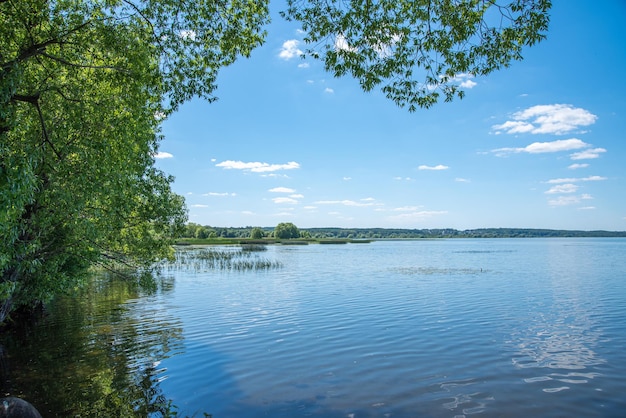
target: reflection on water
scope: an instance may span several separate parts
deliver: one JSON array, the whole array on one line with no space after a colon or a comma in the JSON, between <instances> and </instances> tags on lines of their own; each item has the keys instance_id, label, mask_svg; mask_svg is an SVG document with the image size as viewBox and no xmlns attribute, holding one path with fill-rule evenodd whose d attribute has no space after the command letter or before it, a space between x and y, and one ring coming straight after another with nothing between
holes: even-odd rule
<instances>
[{"instance_id":1,"label":"reflection on water","mask_svg":"<svg viewBox=\"0 0 626 418\"><path fill-rule=\"evenodd\" d=\"M50 307L48 315L38 323L1 335L0 342L3 351L0 381L2 394L22 397L34 404L44 417L66 417L70 416L93 417L129 417L150 415L169 416L176 409L160 390L160 381L163 377L159 364L163 359L180 352L182 330L180 321L173 317L162 303L162 296L172 291L174 283L171 278L156 278L140 284L109 277L96 277L91 284L77 295L60 298Z\"/></svg>"},{"instance_id":2,"label":"reflection on water","mask_svg":"<svg viewBox=\"0 0 626 418\"><path fill-rule=\"evenodd\" d=\"M546 271L545 277L550 281L541 284L540 290L544 293L543 298L530 301L528 307L532 310L528 314L526 325L518 327L512 332L512 340L515 344L518 352L512 359L514 366L521 369L527 369L536 375L524 378L525 382L539 386L545 393L553 393L570 389L573 385L584 384L601 375L593 368L607 362L595 349L603 342L602 332L593 313L598 309L597 296L588 288L590 276L602 270L601 266L593 265L594 260L586 246L565 246L557 242L553 245L548 245L543 266Z\"/></svg>"},{"instance_id":3,"label":"reflection on water","mask_svg":"<svg viewBox=\"0 0 626 418\"><path fill-rule=\"evenodd\" d=\"M434 417L558 417L565 416L606 417L626 415L626 350L626 240L497 239L378 242L367 245L269 247L259 254L237 254L239 250L221 247L197 260L188 251L164 270L166 276L147 289L116 281L98 280L81 297L60 299L45 320L17 334L2 335L2 391L29 399L48 416L169 416L175 413L200 417L205 410L217 417Z\"/></svg>"}]
</instances>

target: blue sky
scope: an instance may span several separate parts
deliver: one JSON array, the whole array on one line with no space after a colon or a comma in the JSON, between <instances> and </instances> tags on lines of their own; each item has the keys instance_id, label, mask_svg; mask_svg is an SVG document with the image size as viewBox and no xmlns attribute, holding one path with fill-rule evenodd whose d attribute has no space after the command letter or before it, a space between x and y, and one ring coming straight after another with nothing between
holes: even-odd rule
<instances>
[{"instance_id":1,"label":"blue sky","mask_svg":"<svg viewBox=\"0 0 626 418\"><path fill-rule=\"evenodd\" d=\"M352 78L337 79L324 72L321 62L296 57L303 36L296 24L282 21L275 6L265 45L219 73L217 102L209 104L197 99L186 104L163 124L163 139L156 165L176 178L172 189L186 198L190 221L211 226L274 226L280 222L292 222L301 227L455 228L460 229L495 227L626 230L626 28L626 1L554 0L548 39L524 52L525 59L486 77L461 77L458 82L467 85L466 98L410 113L396 106L379 92L364 93Z\"/></svg>"}]
</instances>

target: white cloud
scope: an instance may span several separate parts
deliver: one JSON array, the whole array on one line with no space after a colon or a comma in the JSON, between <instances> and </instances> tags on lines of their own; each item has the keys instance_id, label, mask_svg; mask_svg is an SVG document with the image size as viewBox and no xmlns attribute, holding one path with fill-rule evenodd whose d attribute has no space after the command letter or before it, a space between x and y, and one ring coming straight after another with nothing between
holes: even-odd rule
<instances>
[{"instance_id":1,"label":"white cloud","mask_svg":"<svg viewBox=\"0 0 626 418\"><path fill-rule=\"evenodd\" d=\"M410 181L414 180L410 177L406 177L396 176L398 177L394 177L393 179L399 181Z\"/></svg>"},{"instance_id":2,"label":"white cloud","mask_svg":"<svg viewBox=\"0 0 626 418\"><path fill-rule=\"evenodd\" d=\"M334 92L335 91L331 88L328 88L328 87L324 89L324 92L329 94L333 94Z\"/></svg>"},{"instance_id":3,"label":"white cloud","mask_svg":"<svg viewBox=\"0 0 626 418\"><path fill-rule=\"evenodd\" d=\"M208 208L209 206L205 204L194 204L192 205L191 206L191 207L196 208Z\"/></svg>"},{"instance_id":4,"label":"white cloud","mask_svg":"<svg viewBox=\"0 0 626 418\"><path fill-rule=\"evenodd\" d=\"M448 166L442 165L440 164L435 166L421 165L417 168L420 170L435 170L433 171L445 170L449 168Z\"/></svg>"},{"instance_id":5,"label":"white cloud","mask_svg":"<svg viewBox=\"0 0 626 418\"><path fill-rule=\"evenodd\" d=\"M459 86L466 89L471 89L477 85L477 83L472 80L470 80L474 77L472 74L462 73L461 74L457 74L452 80L453 81L459 83Z\"/></svg>"},{"instance_id":6,"label":"white cloud","mask_svg":"<svg viewBox=\"0 0 626 418\"><path fill-rule=\"evenodd\" d=\"M309 63L305 63L307 62L299 64L298 63L298 68L309 68L310 64L309 66Z\"/></svg>"},{"instance_id":7,"label":"white cloud","mask_svg":"<svg viewBox=\"0 0 626 418\"><path fill-rule=\"evenodd\" d=\"M204 196L211 196L215 197L230 196L236 196L236 193L220 192L211 192L201 195Z\"/></svg>"},{"instance_id":8,"label":"white cloud","mask_svg":"<svg viewBox=\"0 0 626 418\"><path fill-rule=\"evenodd\" d=\"M549 200L548 203L551 206L565 206L577 204L584 200L589 200L593 198L588 194L584 194L579 196L560 196L554 199Z\"/></svg>"},{"instance_id":9,"label":"white cloud","mask_svg":"<svg viewBox=\"0 0 626 418\"><path fill-rule=\"evenodd\" d=\"M338 34L335 39L334 46L336 51L356 52L359 50L358 49L350 46L347 41L344 35L342 34Z\"/></svg>"},{"instance_id":10,"label":"white cloud","mask_svg":"<svg viewBox=\"0 0 626 418\"><path fill-rule=\"evenodd\" d=\"M357 207L378 206L382 205L382 204L367 200L358 202L351 200L326 200L322 201L317 201L313 203L320 205L339 205Z\"/></svg>"},{"instance_id":11,"label":"white cloud","mask_svg":"<svg viewBox=\"0 0 626 418\"><path fill-rule=\"evenodd\" d=\"M276 187L268 190L270 191L268 192L279 193L294 193L295 191L294 189L283 187Z\"/></svg>"},{"instance_id":12,"label":"white cloud","mask_svg":"<svg viewBox=\"0 0 626 418\"><path fill-rule=\"evenodd\" d=\"M290 197L294 199L300 199L304 198L304 195L300 194L292 194L288 197Z\"/></svg>"},{"instance_id":13,"label":"white cloud","mask_svg":"<svg viewBox=\"0 0 626 418\"><path fill-rule=\"evenodd\" d=\"M353 179L350 177L343 177L344 182L345 181L349 181Z\"/></svg>"},{"instance_id":14,"label":"white cloud","mask_svg":"<svg viewBox=\"0 0 626 418\"><path fill-rule=\"evenodd\" d=\"M574 193L578 190L578 186L574 184L570 183L565 183L567 184L561 184L554 186L544 193L549 194L561 194Z\"/></svg>"},{"instance_id":15,"label":"white cloud","mask_svg":"<svg viewBox=\"0 0 626 418\"><path fill-rule=\"evenodd\" d=\"M571 154L570 157L572 160L591 159L599 158L600 154L606 152L606 149L602 148L597 148L593 149L590 149L575 153Z\"/></svg>"},{"instance_id":16,"label":"white cloud","mask_svg":"<svg viewBox=\"0 0 626 418\"><path fill-rule=\"evenodd\" d=\"M589 164L585 164L575 163L568 166L568 169L572 169L573 170L578 169L585 168L589 167Z\"/></svg>"},{"instance_id":17,"label":"white cloud","mask_svg":"<svg viewBox=\"0 0 626 418\"><path fill-rule=\"evenodd\" d=\"M465 183L469 183L472 182L468 179L462 178L455 178L456 183L457 182Z\"/></svg>"},{"instance_id":18,"label":"white cloud","mask_svg":"<svg viewBox=\"0 0 626 418\"><path fill-rule=\"evenodd\" d=\"M173 158L173 156L172 154L167 152L163 152L159 151L154 156L155 159L162 159Z\"/></svg>"},{"instance_id":19,"label":"white cloud","mask_svg":"<svg viewBox=\"0 0 626 418\"><path fill-rule=\"evenodd\" d=\"M552 179L547 181L548 184L553 184L572 183L581 182L596 181L600 181L607 180L607 178L606 177L596 176L587 176L589 177L579 178L562 178Z\"/></svg>"},{"instance_id":20,"label":"white cloud","mask_svg":"<svg viewBox=\"0 0 626 418\"><path fill-rule=\"evenodd\" d=\"M405 206L403 207L399 207L392 209L392 211L401 212L415 212L419 210L421 208L418 206Z\"/></svg>"},{"instance_id":21,"label":"white cloud","mask_svg":"<svg viewBox=\"0 0 626 418\"><path fill-rule=\"evenodd\" d=\"M448 213L447 211L416 211L414 212L404 213L388 217L388 219L398 221L417 221L433 217L434 216L444 215Z\"/></svg>"},{"instance_id":22,"label":"white cloud","mask_svg":"<svg viewBox=\"0 0 626 418\"><path fill-rule=\"evenodd\" d=\"M195 41L197 33L193 30L182 30L179 32L179 36L183 39L187 40L188 39L192 41Z\"/></svg>"},{"instance_id":23,"label":"white cloud","mask_svg":"<svg viewBox=\"0 0 626 418\"><path fill-rule=\"evenodd\" d=\"M587 206L578 208L580 210L594 210L597 208L593 206Z\"/></svg>"},{"instance_id":24,"label":"white cloud","mask_svg":"<svg viewBox=\"0 0 626 418\"><path fill-rule=\"evenodd\" d=\"M225 169L232 169L245 170L253 172L262 173L284 170L298 169L300 167L299 163L295 162L289 162L285 164L272 164L261 162L248 162L227 160L220 163L216 164L217 167L221 167Z\"/></svg>"},{"instance_id":25,"label":"white cloud","mask_svg":"<svg viewBox=\"0 0 626 418\"><path fill-rule=\"evenodd\" d=\"M299 41L295 39L291 39L293 40L288 40L284 42L278 56L285 60L289 60L295 57L302 55L303 53L298 47Z\"/></svg>"},{"instance_id":26,"label":"white cloud","mask_svg":"<svg viewBox=\"0 0 626 418\"><path fill-rule=\"evenodd\" d=\"M549 141L551 142L534 142L525 147L511 148L502 148L491 150L498 156L504 156L513 153L522 153L522 152L534 154L539 153L546 153L568 151L587 147L590 145L579 139L571 138L572 139Z\"/></svg>"},{"instance_id":27,"label":"white cloud","mask_svg":"<svg viewBox=\"0 0 626 418\"><path fill-rule=\"evenodd\" d=\"M272 201L277 204L297 204L298 202L297 200L287 197L276 197L278 198L273 198Z\"/></svg>"},{"instance_id":28,"label":"white cloud","mask_svg":"<svg viewBox=\"0 0 626 418\"><path fill-rule=\"evenodd\" d=\"M514 113L511 120L499 125L493 125L492 128L497 134L502 133L514 134L519 133L546 134L563 134L578 130L580 127L592 125L597 120L597 116L582 108L576 108L571 105L565 104L555 104L551 105L539 105Z\"/></svg>"}]
</instances>

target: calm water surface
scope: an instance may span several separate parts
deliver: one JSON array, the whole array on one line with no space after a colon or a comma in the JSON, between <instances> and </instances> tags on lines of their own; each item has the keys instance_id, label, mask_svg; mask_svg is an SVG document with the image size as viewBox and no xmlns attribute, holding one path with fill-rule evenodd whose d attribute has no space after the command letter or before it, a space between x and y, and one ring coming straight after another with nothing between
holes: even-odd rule
<instances>
[{"instance_id":1,"label":"calm water surface","mask_svg":"<svg viewBox=\"0 0 626 418\"><path fill-rule=\"evenodd\" d=\"M54 306L47 320L29 330L29 336L4 336L4 391L34 398L49 416L103 416L100 407L126 413L125 401L115 393L130 393L128 402L137 415L160 415L168 404L184 415L209 413L216 417L431 417L626 416L626 239L454 239L338 245L271 246L259 256L282 263L282 268L259 271L218 271L198 265L165 267L160 285L152 291L99 289L109 297L86 306L70 298ZM102 404L87 411L51 399L71 391L75 403ZM63 389L38 388L43 375L52 376Z\"/></svg>"}]
</instances>

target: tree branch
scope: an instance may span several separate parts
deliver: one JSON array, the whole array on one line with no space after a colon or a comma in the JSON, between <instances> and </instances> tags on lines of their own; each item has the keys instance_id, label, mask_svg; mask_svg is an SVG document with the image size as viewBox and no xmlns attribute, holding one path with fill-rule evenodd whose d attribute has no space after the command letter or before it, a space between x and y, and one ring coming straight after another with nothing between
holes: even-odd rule
<instances>
[{"instance_id":1,"label":"tree branch","mask_svg":"<svg viewBox=\"0 0 626 418\"><path fill-rule=\"evenodd\" d=\"M69 66L81 68L98 69L108 69L118 71L127 74L131 74L128 70L114 66L106 65L99 66L97 65L81 64L73 63L68 61L63 58L52 55L45 52L41 52L40 55Z\"/></svg>"}]
</instances>

